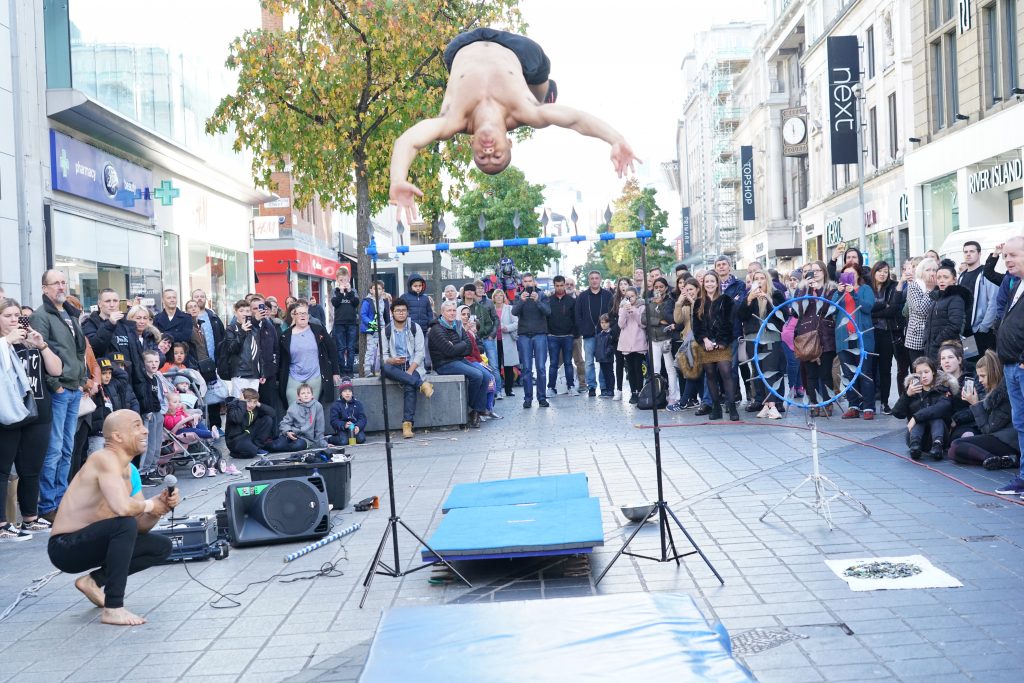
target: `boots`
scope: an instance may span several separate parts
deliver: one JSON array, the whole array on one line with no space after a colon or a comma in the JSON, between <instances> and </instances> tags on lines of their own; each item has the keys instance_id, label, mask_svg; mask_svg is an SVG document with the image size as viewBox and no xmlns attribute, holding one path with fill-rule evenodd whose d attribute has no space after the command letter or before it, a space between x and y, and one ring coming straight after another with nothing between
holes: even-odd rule
<instances>
[{"instance_id":1,"label":"boots","mask_svg":"<svg viewBox=\"0 0 1024 683\"><path fill-rule=\"evenodd\" d=\"M740 417L737 409L737 405L734 401L727 404L729 416L730 421L739 421Z\"/></svg>"},{"instance_id":2,"label":"boots","mask_svg":"<svg viewBox=\"0 0 1024 683\"><path fill-rule=\"evenodd\" d=\"M408 421L404 421L402 424L402 430L403 438L410 439L408 438L413 438L414 435L412 422Z\"/></svg>"},{"instance_id":3,"label":"boots","mask_svg":"<svg viewBox=\"0 0 1024 683\"><path fill-rule=\"evenodd\" d=\"M721 405L718 401L714 401L710 408L710 413L708 416L708 420L720 420L723 418L723 414Z\"/></svg>"},{"instance_id":4,"label":"boots","mask_svg":"<svg viewBox=\"0 0 1024 683\"><path fill-rule=\"evenodd\" d=\"M431 382L427 381L423 381L419 389L419 390L426 398L430 398L434 392L434 390Z\"/></svg>"},{"instance_id":5,"label":"boots","mask_svg":"<svg viewBox=\"0 0 1024 683\"><path fill-rule=\"evenodd\" d=\"M920 441L915 439L910 441L909 446L909 454L912 459L916 461L920 460L922 456L921 445Z\"/></svg>"},{"instance_id":6,"label":"boots","mask_svg":"<svg viewBox=\"0 0 1024 683\"><path fill-rule=\"evenodd\" d=\"M943 444L942 440L935 440L933 443L929 453L933 460L940 461L944 459L944 451Z\"/></svg>"}]
</instances>

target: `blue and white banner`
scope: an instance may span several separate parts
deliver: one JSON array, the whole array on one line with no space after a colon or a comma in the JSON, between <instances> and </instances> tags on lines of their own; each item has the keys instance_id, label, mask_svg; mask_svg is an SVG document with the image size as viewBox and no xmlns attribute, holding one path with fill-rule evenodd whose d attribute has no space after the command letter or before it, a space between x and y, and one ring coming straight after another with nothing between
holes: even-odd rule
<instances>
[{"instance_id":1,"label":"blue and white banner","mask_svg":"<svg viewBox=\"0 0 1024 683\"><path fill-rule=\"evenodd\" d=\"M154 214L152 202L126 202L118 195L151 188L153 184L152 171L93 146L51 129L50 134L50 149L51 181L53 189L151 218Z\"/></svg>"},{"instance_id":2,"label":"blue and white banner","mask_svg":"<svg viewBox=\"0 0 1024 683\"><path fill-rule=\"evenodd\" d=\"M601 233L596 235L564 235L527 238L517 238L501 240L488 240L410 245L400 245L389 251L377 251L375 242L371 242L371 246L367 248L366 253L371 256L386 257L414 252L450 251L554 244L559 243L570 243L592 241L606 241L632 239L650 239L654 234L649 230L638 231Z\"/></svg>"}]
</instances>

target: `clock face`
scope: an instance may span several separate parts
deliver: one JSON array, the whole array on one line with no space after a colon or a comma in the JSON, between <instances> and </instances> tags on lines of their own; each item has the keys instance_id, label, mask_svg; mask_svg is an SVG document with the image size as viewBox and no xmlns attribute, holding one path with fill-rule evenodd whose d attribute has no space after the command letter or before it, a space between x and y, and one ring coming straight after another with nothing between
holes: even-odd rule
<instances>
[{"instance_id":1,"label":"clock face","mask_svg":"<svg viewBox=\"0 0 1024 683\"><path fill-rule=\"evenodd\" d=\"M799 117L794 117L786 120L783 126L782 133L784 141L790 145L797 145L804 141L806 134L806 125L803 119Z\"/></svg>"}]
</instances>

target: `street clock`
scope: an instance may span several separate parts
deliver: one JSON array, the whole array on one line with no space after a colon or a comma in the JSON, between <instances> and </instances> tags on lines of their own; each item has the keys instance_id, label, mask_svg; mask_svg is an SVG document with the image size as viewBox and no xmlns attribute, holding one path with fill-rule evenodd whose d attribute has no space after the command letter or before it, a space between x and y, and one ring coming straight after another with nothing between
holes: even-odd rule
<instances>
[{"instance_id":1,"label":"street clock","mask_svg":"<svg viewBox=\"0 0 1024 683\"><path fill-rule=\"evenodd\" d=\"M806 156L808 152L806 112L806 107L797 107L783 110L781 124L782 124L783 152L784 156Z\"/></svg>"}]
</instances>

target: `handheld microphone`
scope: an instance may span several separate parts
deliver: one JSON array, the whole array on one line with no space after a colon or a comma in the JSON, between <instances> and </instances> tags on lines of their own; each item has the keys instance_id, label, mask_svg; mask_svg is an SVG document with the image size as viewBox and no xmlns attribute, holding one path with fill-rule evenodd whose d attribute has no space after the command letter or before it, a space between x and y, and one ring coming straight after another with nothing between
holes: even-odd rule
<instances>
[{"instance_id":1,"label":"handheld microphone","mask_svg":"<svg viewBox=\"0 0 1024 683\"><path fill-rule=\"evenodd\" d=\"M177 479L175 475L171 474L164 477L163 482L166 486L169 495L173 495L177 484Z\"/></svg>"}]
</instances>

